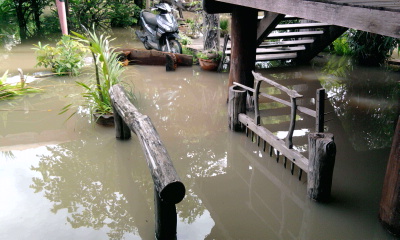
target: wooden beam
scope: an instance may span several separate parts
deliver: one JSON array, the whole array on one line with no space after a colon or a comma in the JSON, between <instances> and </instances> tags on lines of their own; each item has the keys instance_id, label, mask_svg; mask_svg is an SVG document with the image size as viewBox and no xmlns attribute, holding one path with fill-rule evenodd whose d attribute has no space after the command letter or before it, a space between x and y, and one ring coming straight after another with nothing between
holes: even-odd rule
<instances>
[{"instance_id":1,"label":"wooden beam","mask_svg":"<svg viewBox=\"0 0 400 240\"><path fill-rule=\"evenodd\" d=\"M210 14L223 13L231 13L233 9L233 6L229 4L218 2L214 0L203 0L203 9L206 13Z\"/></svg>"},{"instance_id":2,"label":"wooden beam","mask_svg":"<svg viewBox=\"0 0 400 240\"><path fill-rule=\"evenodd\" d=\"M400 14L396 11L380 10L377 8L370 8L344 5L331 2L321 2L301 0L226 0L214 0L218 2L231 4L253 8L261 10L279 13L298 17L344 27L356 29L379 34L393 37L400 38Z\"/></svg>"},{"instance_id":3,"label":"wooden beam","mask_svg":"<svg viewBox=\"0 0 400 240\"><path fill-rule=\"evenodd\" d=\"M263 42L264 38L270 34L285 16L284 14L280 14L272 12L265 12L264 14L264 18L258 23L257 32L257 46L258 46Z\"/></svg>"}]
</instances>

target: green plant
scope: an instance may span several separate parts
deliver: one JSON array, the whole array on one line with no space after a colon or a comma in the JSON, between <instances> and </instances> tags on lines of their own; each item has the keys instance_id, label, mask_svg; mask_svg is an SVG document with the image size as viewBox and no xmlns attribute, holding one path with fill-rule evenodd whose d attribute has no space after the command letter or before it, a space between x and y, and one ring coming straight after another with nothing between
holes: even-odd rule
<instances>
[{"instance_id":1,"label":"green plant","mask_svg":"<svg viewBox=\"0 0 400 240\"><path fill-rule=\"evenodd\" d=\"M334 54L342 56L345 55L352 55L353 53L353 52L348 42L348 32L346 32L340 37L336 39L333 43L333 53L336 53Z\"/></svg>"},{"instance_id":2,"label":"green plant","mask_svg":"<svg viewBox=\"0 0 400 240\"><path fill-rule=\"evenodd\" d=\"M183 46L190 45L192 42L191 38L190 38L186 35L182 33L179 33L179 37L180 37L179 41Z\"/></svg>"},{"instance_id":3,"label":"green plant","mask_svg":"<svg viewBox=\"0 0 400 240\"><path fill-rule=\"evenodd\" d=\"M229 22L228 19L224 18L221 18L220 21L220 29L224 31L227 31L228 29Z\"/></svg>"},{"instance_id":4,"label":"green plant","mask_svg":"<svg viewBox=\"0 0 400 240\"><path fill-rule=\"evenodd\" d=\"M92 53L94 61L95 73L95 80L90 83L77 82L77 84L85 89L83 96L86 101L86 105L89 109L91 113L95 113L102 115L110 114L113 112L109 92L110 87L113 85L121 82L120 76L124 70L123 66L118 60L118 53L113 51L109 43L113 40L109 36L103 35L97 36L94 29L92 31L87 31L86 36L73 32L72 32L76 37L76 39L88 45L88 47ZM63 108L60 114L68 111L72 107L72 103ZM76 111L71 114L69 118L76 113Z\"/></svg>"},{"instance_id":5,"label":"green plant","mask_svg":"<svg viewBox=\"0 0 400 240\"><path fill-rule=\"evenodd\" d=\"M394 38L372 33L354 30L351 30L349 36L348 41L351 48L354 53L354 56L358 59L359 63L366 65L379 65L383 63L393 52L393 51L399 43L399 39Z\"/></svg>"},{"instance_id":6,"label":"green plant","mask_svg":"<svg viewBox=\"0 0 400 240\"><path fill-rule=\"evenodd\" d=\"M8 99L30 93L36 93L41 91L41 89L27 86L23 77L20 82L14 85L6 83L8 71L6 71L0 79L0 100Z\"/></svg>"},{"instance_id":7,"label":"green plant","mask_svg":"<svg viewBox=\"0 0 400 240\"><path fill-rule=\"evenodd\" d=\"M84 64L84 58L88 51L82 44L74 40L69 36L62 36L61 40L56 44L56 47L52 47L47 44L43 45L39 41L37 45L33 45L37 48L32 48L35 50L37 63L35 67L43 66L46 68L51 67L53 72L57 73L59 75L63 75L67 74L74 75L78 75L80 70Z\"/></svg>"}]
</instances>

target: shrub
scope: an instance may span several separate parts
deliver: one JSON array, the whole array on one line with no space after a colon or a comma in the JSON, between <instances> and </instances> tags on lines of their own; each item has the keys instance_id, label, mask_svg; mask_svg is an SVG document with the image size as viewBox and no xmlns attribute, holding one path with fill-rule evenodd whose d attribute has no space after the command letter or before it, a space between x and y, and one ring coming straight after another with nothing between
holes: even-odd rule
<instances>
[{"instance_id":1,"label":"shrub","mask_svg":"<svg viewBox=\"0 0 400 240\"><path fill-rule=\"evenodd\" d=\"M43 66L46 68L51 67L53 72L57 73L59 75L63 75L67 74L74 75L78 75L80 71L84 64L84 58L89 50L78 42L72 39L68 36L62 36L61 40L56 44L56 47L52 47L47 44L43 45L39 41L37 45L33 45L37 48L32 48L35 50L37 63L35 67Z\"/></svg>"}]
</instances>

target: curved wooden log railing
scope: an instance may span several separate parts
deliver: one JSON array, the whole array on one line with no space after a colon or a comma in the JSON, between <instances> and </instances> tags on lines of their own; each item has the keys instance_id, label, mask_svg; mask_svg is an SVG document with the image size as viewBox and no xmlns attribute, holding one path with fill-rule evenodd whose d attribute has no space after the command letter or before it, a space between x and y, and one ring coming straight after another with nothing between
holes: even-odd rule
<instances>
[{"instance_id":1,"label":"curved wooden log railing","mask_svg":"<svg viewBox=\"0 0 400 240\"><path fill-rule=\"evenodd\" d=\"M235 82L233 86L229 89L229 102L228 106L229 120L229 125L232 131L242 130L241 124L245 126L247 136L250 129L253 139L253 134L257 134L257 144L260 145L260 139L264 139L264 152L266 147L267 142L270 146L269 154L272 156L273 150L276 149L276 159L278 163L280 154L284 156L284 166L286 169L286 164L288 160L291 164L291 170L292 176L294 171L294 165L297 165L299 169L299 181L301 178L303 171L308 174L307 193L310 198L317 201L324 201L328 200L331 190L333 170L336 152L336 148L332 134L324 133L324 107L325 89L317 89L316 111L296 105L296 99L302 97L302 95L275 82L262 76L261 74L253 72L255 80L255 89L246 86ZM261 116L260 118L259 99L260 96L267 98L285 105L291 107L290 124L287 137L285 141L280 139L267 129L260 124ZM308 159L293 148L293 136L297 111L301 112L316 119L316 129L317 133L311 133L308 138L309 142L309 157ZM260 91L262 81L269 84L288 94L291 100L290 102L261 92ZM243 109L247 97L246 90L253 93L254 103L254 119L250 118Z\"/></svg>"},{"instance_id":2,"label":"curved wooden log railing","mask_svg":"<svg viewBox=\"0 0 400 240\"><path fill-rule=\"evenodd\" d=\"M175 204L179 203L185 197L185 186L181 181L163 144L156 130L149 117L140 113L134 105L130 101L121 85L115 85L111 87L109 92L113 107L114 113L114 118L116 129L116 138L123 140L131 138L131 131L133 131L137 136L144 152L149 169L153 178L155 193L155 200L156 234L157 239L176 239L176 233L177 217Z\"/></svg>"}]
</instances>

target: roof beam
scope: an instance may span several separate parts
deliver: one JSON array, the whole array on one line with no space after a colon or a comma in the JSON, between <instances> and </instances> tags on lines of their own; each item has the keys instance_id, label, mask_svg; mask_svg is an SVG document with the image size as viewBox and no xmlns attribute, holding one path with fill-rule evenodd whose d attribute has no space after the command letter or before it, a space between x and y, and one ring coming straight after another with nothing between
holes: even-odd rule
<instances>
[{"instance_id":1,"label":"roof beam","mask_svg":"<svg viewBox=\"0 0 400 240\"><path fill-rule=\"evenodd\" d=\"M257 9L289 15L339 26L356 29L379 34L393 37L400 38L400 16L399 12L394 11L374 9L366 7L361 7L339 4L306 0L221 0L203 0L218 3L224 3L243 6Z\"/></svg>"}]
</instances>

